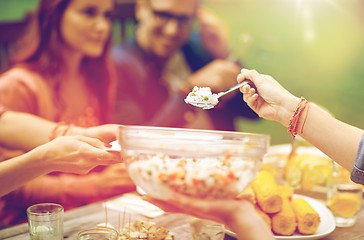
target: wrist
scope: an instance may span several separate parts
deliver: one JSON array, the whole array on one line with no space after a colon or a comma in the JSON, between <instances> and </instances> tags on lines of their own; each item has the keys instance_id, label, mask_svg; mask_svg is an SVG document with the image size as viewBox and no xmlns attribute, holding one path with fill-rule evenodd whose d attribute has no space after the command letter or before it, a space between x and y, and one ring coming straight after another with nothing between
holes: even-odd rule
<instances>
[{"instance_id":1,"label":"wrist","mask_svg":"<svg viewBox=\"0 0 364 240\"><path fill-rule=\"evenodd\" d=\"M47 143L47 144L39 146L24 154L22 156L26 157L26 159L30 159L32 160L28 161L28 165L27 167L30 171L33 167L38 170L35 171L39 174L46 174L50 172L52 172L56 170L54 165L53 162L53 154L50 154L48 150L49 149L48 145L52 143Z\"/></svg>"},{"instance_id":2,"label":"wrist","mask_svg":"<svg viewBox=\"0 0 364 240\"><path fill-rule=\"evenodd\" d=\"M239 228L241 231L242 226L244 226L248 227L250 218L254 219L254 217L257 213L255 211L254 205L251 203L245 200L239 202L239 203L231 213L230 218L224 221L224 222L231 230L235 232L239 231ZM249 218L245 218L241 216L250 216Z\"/></svg>"},{"instance_id":3,"label":"wrist","mask_svg":"<svg viewBox=\"0 0 364 240\"><path fill-rule=\"evenodd\" d=\"M58 122L52 130L50 134L49 135L49 141L50 141L60 136L64 136L67 132L69 129L70 125L68 125L63 122Z\"/></svg>"},{"instance_id":4,"label":"wrist","mask_svg":"<svg viewBox=\"0 0 364 240\"><path fill-rule=\"evenodd\" d=\"M72 125L67 132L67 135L70 136L74 136L79 135L86 136L86 128L76 126Z\"/></svg>"},{"instance_id":5,"label":"wrist","mask_svg":"<svg viewBox=\"0 0 364 240\"><path fill-rule=\"evenodd\" d=\"M278 122L280 122L283 126L288 127L290 123L290 120L297 106L300 102L301 101L300 98L293 96L290 97L283 101L280 109L278 112Z\"/></svg>"},{"instance_id":6,"label":"wrist","mask_svg":"<svg viewBox=\"0 0 364 240\"><path fill-rule=\"evenodd\" d=\"M299 128L302 134L303 133L303 129L307 119L307 116L309 108L309 103L303 96L299 99L295 97L294 98L296 99L292 99L288 101L283 101L280 110L278 110L278 114L280 115L280 120L281 124L287 127L288 131L292 136L294 140L296 136L299 132ZM304 118L302 117L305 116Z\"/></svg>"}]
</instances>

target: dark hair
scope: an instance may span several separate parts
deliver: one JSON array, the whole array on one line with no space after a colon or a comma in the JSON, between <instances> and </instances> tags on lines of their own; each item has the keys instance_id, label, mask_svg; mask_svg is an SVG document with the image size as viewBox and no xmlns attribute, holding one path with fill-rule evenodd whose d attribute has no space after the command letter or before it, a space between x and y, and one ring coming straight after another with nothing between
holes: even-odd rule
<instances>
[{"instance_id":1,"label":"dark hair","mask_svg":"<svg viewBox=\"0 0 364 240\"><path fill-rule=\"evenodd\" d=\"M55 99L59 106L61 111L63 110L62 101L59 92L61 82L63 78L67 59L63 59L59 51L59 45L64 43L61 33L60 27L61 19L66 9L72 0L40 0L39 5L28 28L27 34L21 40L18 49L14 56L13 60L15 64L19 64L39 73L47 79L55 90L56 95ZM89 90L96 95L100 106L100 117L101 123L106 123L111 121L111 107L112 101L111 86L115 77L113 68L111 62L108 57L109 50L111 45L111 33L106 43L104 51L101 56L94 58L88 57L84 57L81 64L81 71L87 78Z\"/></svg>"}]
</instances>

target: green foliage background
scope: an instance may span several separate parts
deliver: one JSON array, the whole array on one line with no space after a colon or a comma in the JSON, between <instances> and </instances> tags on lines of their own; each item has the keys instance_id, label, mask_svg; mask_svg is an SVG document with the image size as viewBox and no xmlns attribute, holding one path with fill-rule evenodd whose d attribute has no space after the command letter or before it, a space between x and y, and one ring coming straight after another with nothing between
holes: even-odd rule
<instances>
[{"instance_id":1,"label":"green foliage background","mask_svg":"<svg viewBox=\"0 0 364 240\"><path fill-rule=\"evenodd\" d=\"M284 87L297 96L303 96L310 101L314 102L329 110L336 118L364 129L364 25L364 1L358 0L204 0L204 5L222 18L229 27L231 47L236 56L245 64L246 68L256 69L262 73L273 75ZM279 124L268 121L251 122L240 119L237 123L241 131L265 133L270 134L272 144L286 143L291 141L291 136L284 127Z\"/></svg>"}]
</instances>

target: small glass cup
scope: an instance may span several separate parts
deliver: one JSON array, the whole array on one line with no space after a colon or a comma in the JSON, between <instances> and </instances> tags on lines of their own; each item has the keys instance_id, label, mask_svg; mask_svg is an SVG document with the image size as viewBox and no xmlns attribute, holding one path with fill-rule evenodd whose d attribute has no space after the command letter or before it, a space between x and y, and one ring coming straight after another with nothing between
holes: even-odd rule
<instances>
[{"instance_id":1,"label":"small glass cup","mask_svg":"<svg viewBox=\"0 0 364 240\"><path fill-rule=\"evenodd\" d=\"M52 203L43 203L39 204L33 205L27 208L27 213L29 229L29 233L32 240L63 240L63 217L64 209L61 205Z\"/></svg>"},{"instance_id":2,"label":"small glass cup","mask_svg":"<svg viewBox=\"0 0 364 240\"><path fill-rule=\"evenodd\" d=\"M119 236L118 232L115 229L106 227L97 227L95 228L87 229L79 232L77 236L77 240L117 240Z\"/></svg>"},{"instance_id":3,"label":"small glass cup","mask_svg":"<svg viewBox=\"0 0 364 240\"><path fill-rule=\"evenodd\" d=\"M363 186L355 183L350 180L350 172L345 169L337 164L335 164L335 183L333 184L328 192L328 196L327 205L333 214L335 218L336 226L341 227L349 227L354 225L357 219L357 215L360 210L362 200L363 192Z\"/></svg>"},{"instance_id":4,"label":"small glass cup","mask_svg":"<svg viewBox=\"0 0 364 240\"><path fill-rule=\"evenodd\" d=\"M224 225L216 222L204 219L195 218L191 218L190 223L191 228L193 237L194 240L224 240L225 236L225 230Z\"/></svg>"}]
</instances>

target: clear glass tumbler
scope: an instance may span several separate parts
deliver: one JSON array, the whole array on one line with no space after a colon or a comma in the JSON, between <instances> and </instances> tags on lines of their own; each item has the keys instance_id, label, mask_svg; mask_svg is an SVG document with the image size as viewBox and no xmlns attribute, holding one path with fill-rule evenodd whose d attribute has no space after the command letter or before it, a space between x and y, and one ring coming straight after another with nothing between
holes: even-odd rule
<instances>
[{"instance_id":1,"label":"clear glass tumbler","mask_svg":"<svg viewBox=\"0 0 364 240\"><path fill-rule=\"evenodd\" d=\"M202 219L191 217L190 224L192 232L193 238L195 240L224 240L225 234L225 230L224 225L210 220Z\"/></svg>"},{"instance_id":2,"label":"clear glass tumbler","mask_svg":"<svg viewBox=\"0 0 364 240\"><path fill-rule=\"evenodd\" d=\"M335 218L336 226L341 227L349 227L355 224L357 220L357 215L360 210L362 200L363 192L363 186L355 183L350 180L350 172L345 169L337 164L335 164L335 181L328 192L328 199L327 204L329 208L333 214Z\"/></svg>"},{"instance_id":3,"label":"clear glass tumbler","mask_svg":"<svg viewBox=\"0 0 364 240\"><path fill-rule=\"evenodd\" d=\"M27 212L28 221L29 229L29 233L32 240L63 240L63 217L64 209L61 205L52 203L41 203L28 207Z\"/></svg>"},{"instance_id":4,"label":"clear glass tumbler","mask_svg":"<svg viewBox=\"0 0 364 240\"><path fill-rule=\"evenodd\" d=\"M118 232L115 229L106 227L97 227L95 228L87 229L79 232L77 238L77 240L117 240L119 236Z\"/></svg>"}]
</instances>

